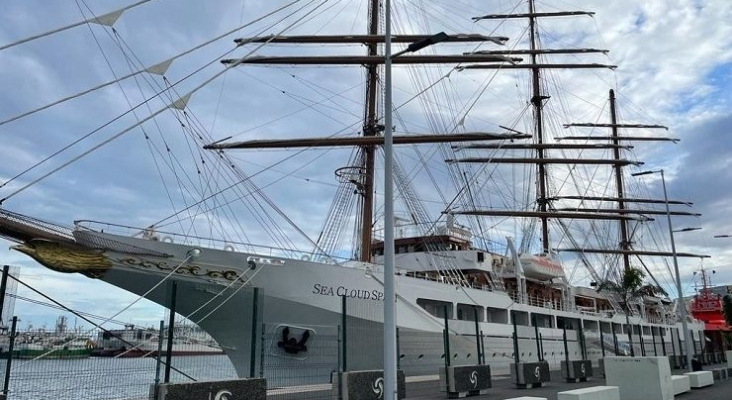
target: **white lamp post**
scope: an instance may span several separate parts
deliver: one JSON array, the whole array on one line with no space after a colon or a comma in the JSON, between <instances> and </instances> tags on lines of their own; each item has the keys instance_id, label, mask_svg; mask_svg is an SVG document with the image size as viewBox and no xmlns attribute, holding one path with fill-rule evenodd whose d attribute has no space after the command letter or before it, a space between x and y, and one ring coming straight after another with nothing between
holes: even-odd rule
<instances>
[{"instance_id":1,"label":"white lamp post","mask_svg":"<svg viewBox=\"0 0 732 400\"><path fill-rule=\"evenodd\" d=\"M403 51L391 55L391 0L385 0L385 44L384 48L385 64L384 80L385 88L385 94L384 105L385 109L384 156L384 252L384 400L398 400L397 387L396 312L395 280L394 215L393 160L392 85L391 67L393 58L405 53L417 51L428 46L448 39L448 35L443 32L411 44Z\"/></svg>"},{"instance_id":2,"label":"white lamp post","mask_svg":"<svg viewBox=\"0 0 732 400\"><path fill-rule=\"evenodd\" d=\"M666 186L665 182L664 169L659 170L639 172L631 174L633 176L638 176L652 174L660 172L661 176L669 231L672 251L678 297L678 302L679 314L681 321L684 334L684 338L687 367L691 372L692 366L691 362L693 354L691 339L689 332L687 320L687 313L686 306L684 302L676 250L669 206ZM680 231L696 230L694 229L686 228Z\"/></svg>"}]
</instances>

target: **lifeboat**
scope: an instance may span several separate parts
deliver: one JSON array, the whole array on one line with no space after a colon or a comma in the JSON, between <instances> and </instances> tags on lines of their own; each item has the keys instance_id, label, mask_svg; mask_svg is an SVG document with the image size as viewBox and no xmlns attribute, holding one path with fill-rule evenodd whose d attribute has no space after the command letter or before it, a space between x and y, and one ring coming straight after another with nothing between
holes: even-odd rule
<instances>
[{"instance_id":1,"label":"lifeboat","mask_svg":"<svg viewBox=\"0 0 732 400\"><path fill-rule=\"evenodd\" d=\"M528 278L532 278L542 280L548 280L554 278L565 276L564 269L560 263L551 259L544 255L520 255L519 259L525 275Z\"/></svg>"}]
</instances>

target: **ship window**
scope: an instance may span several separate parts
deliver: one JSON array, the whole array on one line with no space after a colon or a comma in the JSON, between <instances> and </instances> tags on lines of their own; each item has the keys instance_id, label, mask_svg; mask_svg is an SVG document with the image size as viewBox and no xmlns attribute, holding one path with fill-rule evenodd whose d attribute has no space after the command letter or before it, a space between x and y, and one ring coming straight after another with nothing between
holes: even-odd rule
<instances>
[{"instance_id":1,"label":"ship window","mask_svg":"<svg viewBox=\"0 0 732 400\"><path fill-rule=\"evenodd\" d=\"M520 311L515 311L515 310L511 312L512 316L512 318L516 323L517 325L524 326L529 326L529 316L528 312Z\"/></svg>"},{"instance_id":2,"label":"ship window","mask_svg":"<svg viewBox=\"0 0 732 400\"><path fill-rule=\"evenodd\" d=\"M583 328L588 331L598 332L599 326L599 325L598 321L592 320L584 320L582 321L583 325Z\"/></svg>"},{"instance_id":3,"label":"ship window","mask_svg":"<svg viewBox=\"0 0 732 400\"><path fill-rule=\"evenodd\" d=\"M550 315L536 313L532 313L532 326L536 325L541 328L554 328L554 318Z\"/></svg>"},{"instance_id":4,"label":"ship window","mask_svg":"<svg viewBox=\"0 0 732 400\"><path fill-rule=\"evenodd\" d=\"M484 253L482 252L477 252L477 262L482 263L480 262L484 262Z\"/></svg>"},{"instance_id":5,"label":"ship window","mask_svg":"<svg viewBox=\"0 0 732 400\"><path fill-rule=\"evenodd\" d=\"M508 324L508 315L507 310L498 308L486 307L487 317L486 321L489 322L503 324Z\"/></svg>"},{"instance_id":6,"label":"ship window","mask_svg":"<svg viewBox=\"0 0 732 400\"><path fill-rule=\"evenodd\" d=\"M484 312L482 307L473 305L459 303L457 306L457 319L460 320L471 321L475 321L475 310L477 310L477 314L478 322L483 322L484 318Z\"/></svg>"},{"instance_id":7,"label":"ship window","mask_svg":"<svg viewBox=\"0 0 732 400\"><path fill-rule=\"evenodd\" d=\"M580 324L580 320L579 319L560 317L558 315L557 320L557 328L560 329L564 329L565 325L567 330L578 330Z\"/></svg>"},{"instance_id":8,"label":"ship window","mask_svg":"<svg viewBox=\"0 0 732 400\"><path fill-rule=\"evenodd\" d=\"M418 298L417 300L417 304L430 314L436 317L441 318L445 318L445 306L447 306L447 318L452 320L453 316L453 303L435 300Z\"/></svg>"}]
</instances>

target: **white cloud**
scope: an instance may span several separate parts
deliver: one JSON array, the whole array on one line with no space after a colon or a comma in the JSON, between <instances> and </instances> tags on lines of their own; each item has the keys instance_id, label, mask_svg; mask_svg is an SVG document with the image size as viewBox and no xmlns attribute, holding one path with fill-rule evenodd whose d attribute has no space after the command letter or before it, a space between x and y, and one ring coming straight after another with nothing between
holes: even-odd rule
<instances>
[{"instance_id":1,"label":"white cloud","mask_svg":"<svg viewBox=\"0 0 732 400\"><path fill-rule=\"evenodd\" d=\"M684 140L679 146L638 146L633 156L669 170L669 189L674 196L707 197L696 205L706 235L723 230L728 218L729 185L703 168L722 175L727 146L700 146L700 139L730 144L715 124L729 115L732 47L732 3L724 0L700 3L688 0L643 3L621 0L577 5L576 9L593 9L597 16L542 22L543 43L549 47L572 46L610 49L610 56L555 57L559 60L618 63L618 72L546 71L552 98L546 103L550 124L607 120L606 92L616 85L622 119L640 123L663 123ZM82 218L145 226L171 214L170 195L177 211L233 183L237 177L208 175L212 170L226 171L226 163L216 164L212 153L204 152L180 126L209 128L216 120L216 130L203 143L236 134L236 140L306 136L355 135L361 128L364 76L358 68L330 68L249 67L229 73L193 96L186 116L168 111L144 127L148 140L139 128L6 202L6 208L66 224ZM0 86L14 88L0 95L0 120L63 95L73 93L113 78L88 28L82 27L0 53ZM466 130L497 132L501 124L529 132L531 110L523 110L528 100L528 72L504 70L492 81L487 71L452 72L449 79L427 91L431 97L426 109L414 100L398 111L397 130L418 133L450 131L487 83L491 83L466 116ZM1 126L0 177L13 176L54 151L116 117L164 84L161 77L145 75L62 105L28 119ZM160 61L237 25L275 7L268 2L228 2L189 5L157 1L127 12L119 21L118 32L144 66ZM347 151L317 151L284 160L289 153L267 151L231 153L236 164L266 190L267 195L313 238L317 236L335 188L318 182L336 183L332 170L348 163ZM401 8L395 20L396 32L416 31L419 26L435 31L507 34L513 39L508 45L526 44L525 30L516 23L472 22L469 17L496 11L492 2L453 3L421 1L425 15L442 17L427 26L418 14ZM8 262L27 265L33 282L45 290L102 314L115 312L110 304L129 302L134 297L122 291L103 289L100 283L77 276L59 276L35 267L19 254L2 251ZM37 7L25 1L13 0L0 18L0 38L7 42L80 19L74 4ZM521 168L506 168L480 180L486 189L482 199L502 207L515 205L534 183ZM325 13L296 28L298 33L312 33L312 26L321 33L363 32L366 11L337 2L331 13L343 9L336 19ZM395 68L395 101L404 102L448 72L449 67L405 69ZM68 153L0 191L0 199L16 188L136 122L130 115L96 133ZM229 38L174 63L166 77L173 83L234 47ZM423 174L414 178L417 194L430 201L452 196L449 177L443 170L435 171L441 194ZM241 222L252 241L270 241L249 210L239 207L241 221L224 220L219 228L229 233ZM707 263L719 267L731 257L720 242L693 242L693 234L679 235L679 247L722 254ZM128 64L102 28L93 27L118 76L129 72ZM361 55L363 48L319 48L307 50L302 46L274 46L263 51L269 54L346 51ZM180 95L224 68L218 62L179 85ZM416 154L408 147L396 151L408 171L418 164ZM165 98L137 110L141 119L171 100ZM446 44L424 52L469 51L471 46ZM242 31L242 36L279 30L261 23ZM308 247L279 217L274 217L296 244ZM443 153L424 150L431 166L441 164ZM191 211L190 217L200 229L207 221ZM494 236L517 229L498 225ZM646 190L653 198L661 195L655 184ZM118 1L97 12L108 11L127 2ZM427 209L436 215L445 205L432 205ZM686 277L697 266L686 263L683 268ZM225 199L233 200L243 193L228 191ZM592 170L578 169L584 179L593 176ZM282 161L273 170L261 171L276 160ZM698 158L713 158L719 163L699 163ZM519 1L510 1L500 11L510 10ZM246 50L240 47L231 56L241 56ZM130 319L147 318L142 311ZM564 8L563 2L545 10ZM703 196L712 187L714 196Z\"/></svg>"}]
</instances>

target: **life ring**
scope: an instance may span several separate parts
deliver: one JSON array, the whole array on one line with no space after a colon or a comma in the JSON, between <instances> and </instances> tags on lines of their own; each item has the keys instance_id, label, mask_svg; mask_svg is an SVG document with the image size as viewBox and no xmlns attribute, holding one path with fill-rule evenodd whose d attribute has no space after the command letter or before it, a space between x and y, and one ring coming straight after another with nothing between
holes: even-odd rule
<instances>
[{"instance_id":1,"label":"life ring","mask_svg":"<svg viewBox=\"0 0 732 400\"><path fill-rule=\"evenodd\" d=\"M310 256L306 255L303 255L301 258L301 260L305 261L309 261L310 260Z\"/></svg>"},{"instance_id":2,"label":"life ring","mask_svg":"<svg viewBox=\"0 0 732 400\"><path fill-rule=\"evenodd\" d=\"M228 244L224 246L224 251L234 252L235 250L234 246L230 244Z\"/></svg>"},{"instance_id":3,"label":"life ring","mask_svg":"<svg viewBox=\"0 0 732 400\"><path fill-rule=\"evenodd\" d=\"M162 242L169 243L174 243L174 241L173 237L169 236L163 236L161 240Z\"/></svg>"}]
</instances>

